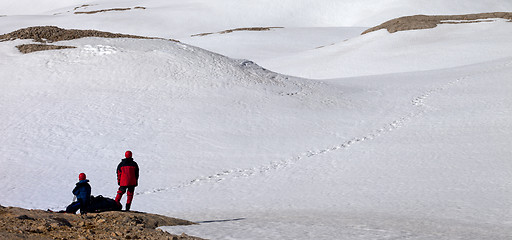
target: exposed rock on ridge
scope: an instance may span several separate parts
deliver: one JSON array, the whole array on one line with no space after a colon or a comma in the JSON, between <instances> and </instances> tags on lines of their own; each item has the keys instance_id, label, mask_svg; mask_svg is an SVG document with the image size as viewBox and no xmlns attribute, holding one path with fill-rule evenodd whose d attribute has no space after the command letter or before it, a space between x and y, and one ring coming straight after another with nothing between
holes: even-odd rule
<instances>
[{"instance_id":1,"label":"exposed rock on ridge","mask_svg":"<svg viewBox=\"0 0 512 240\"><path fill-rule=\"evenodd\" d=\"M391 20L374 27L367 30L362 33L363 34L383 29L386 29L388 32L393 33L400 31L413 30L426 29L435 28L439 24L451 24L472 23L477 22L488 21L488 19L499 18L506 19L512 22L512 12L495 12L493 13L467 14L465 15L432 15L434 16L422 15L406 16L394 19Z\"/></svg>"}]
</instances>

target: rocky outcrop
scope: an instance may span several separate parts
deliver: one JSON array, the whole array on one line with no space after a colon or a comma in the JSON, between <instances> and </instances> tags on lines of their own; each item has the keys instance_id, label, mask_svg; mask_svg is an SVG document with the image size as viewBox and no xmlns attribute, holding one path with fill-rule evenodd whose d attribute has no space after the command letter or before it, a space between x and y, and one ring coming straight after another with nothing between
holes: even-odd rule
<instances>
[{"instance_id":1,"label":"rocky outcrop","mask_svg":"<svg viewBox=\"0 0 512 240\"><path fill-rule=\"evenodd\" d=\"M512 12L494 12L492 13L466 14L467 15L438 15L430 16L424 15L406 16L394 19L374 27L367 30L362 33L363 34L383 29L386 29L388 32L393 33L400 31L413 30L425 29L434 28L439 24L451 24L472 23L477 22L488 21L488 19L495 19L499 18L508 20L512 22Z\"/></svg>"},{"instance_id":2,"label":"rocky outcrop","mask_svg":"<svg viewBox=\"0 0 512 240\"><path fill-rule=\"evenodd\" d=\"M185 234L177 236L155 228L161 226L190 225L195 224L189 221L153 214L138 212L125 212L117 211L98 213L90 213L82 215L61 213L39 210L30 210L13 207L4 207L0 206L0 239L31 239L35 240L52 239L80 239L84 240L89 239L150 239L195 240L200 238L189 236Z\"/></svg>"},{"instance_id":3,"label":"rocky outcrop","mask_svg":"<svg viewBox=\"0 0 512 240\"><path fill-rule=\"evenodd\" d=\"M116 33L106 32L94 30L64 29L54 26L38 26L34 27L30 27L17 30L10 33L0 35L0 42L16 40L17 39L31 39L34 41L43 44L27 44L16 46L23 53L28 53L36 51L70 48L74 48L74 46L49 45L46 43L51 43L89 37L112 38L124 38L147 39L162 39L160 38L155 38L140 36ZM166 39L175 42L179 42L179 41L172 39Z\"/></svg>"}]
</instances>

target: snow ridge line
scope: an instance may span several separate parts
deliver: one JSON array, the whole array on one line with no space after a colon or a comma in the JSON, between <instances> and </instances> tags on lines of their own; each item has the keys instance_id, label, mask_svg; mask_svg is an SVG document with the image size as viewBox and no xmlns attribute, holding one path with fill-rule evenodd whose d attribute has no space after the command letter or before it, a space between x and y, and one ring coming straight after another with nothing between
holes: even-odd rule
<instances>
[{"instance_id":1,"label":"snow ridge line","mask_svg":"<svg viewBox=\"0 0 512 240\"><path fill-rule=\"evenodd\" d=\"M416 107L414 110L402 116L378 129L372 131L364 136L353 138L340 144L325 148L321 150L310 150L284 160L271 162L267 165L243 169L238 169L226 170L212 175L200 177L171 187L159 188L134 194L141 195L158 193L167 191L171 191L196 185L202 183L217 183L231 178L232 179L244 177L249 177L263 174L290 166L304 159L326 154L332 151L344 150L355 144L374 139L404 126L415 118L425 114L428 110L435 110L424 103L432 96L446 90L463 81L469 79L472 75L465 75L442 85L428 90L411 100L412 106ZM490 68L479 73L486 73L511 66L512 61Z\"/></svg>"}]
</instances>

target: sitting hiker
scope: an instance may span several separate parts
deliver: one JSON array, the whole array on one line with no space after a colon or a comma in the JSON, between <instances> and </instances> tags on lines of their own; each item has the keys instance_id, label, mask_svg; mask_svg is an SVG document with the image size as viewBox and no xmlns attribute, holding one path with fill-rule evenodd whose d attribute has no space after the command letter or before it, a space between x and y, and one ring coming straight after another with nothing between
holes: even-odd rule
<instances>
[{"instance_id":1,"label":"sitting hiker","mask_svg":"<svg viewBox=\"0 0 512 240\"><path fill-rule=\"evenodd\" d=\"M86 177L85 173L80 173L79 176L79 181L76 185L72 192L76 197L77 201L76 201L72 203L66 208L66 212L69 213L75 213L79 209L82 214L86 213L90 203L91 193L91 187L88 182L90 181L86 179Z\"/></svg>"}]
</instances>

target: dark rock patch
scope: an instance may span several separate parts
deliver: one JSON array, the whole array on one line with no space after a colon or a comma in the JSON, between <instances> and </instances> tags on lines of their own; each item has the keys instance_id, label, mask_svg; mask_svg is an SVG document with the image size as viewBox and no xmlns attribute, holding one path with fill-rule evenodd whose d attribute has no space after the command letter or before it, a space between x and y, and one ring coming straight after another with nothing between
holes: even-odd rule
<instances>
[{"instance_id":1,"label":"dark rock patch","mask_svg":"<svg viewBox=\"0 0 512 240\"><path fill-rule=\"evenodd\" d=\"M491 13L470 14L462 15L435 15L431 16L425 15L405 16L388 21L377 26L371 28L361 33L364 34L382 29L386 29L388 32L393 33L400 31L414 30L435 28L439 24L459 24L480 22L489 21L485 19L499 18L506 19L512 22L512 12L495 12Z\"/></svg>"}]
</instances>

